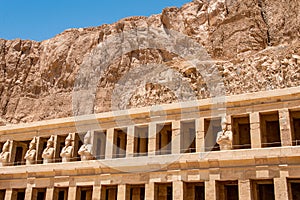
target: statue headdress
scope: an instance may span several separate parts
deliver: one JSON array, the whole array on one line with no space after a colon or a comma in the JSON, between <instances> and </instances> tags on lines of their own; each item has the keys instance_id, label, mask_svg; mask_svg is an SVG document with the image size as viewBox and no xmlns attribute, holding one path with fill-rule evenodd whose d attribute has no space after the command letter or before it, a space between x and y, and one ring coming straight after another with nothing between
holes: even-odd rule
<instances>
[{"instance_id":1,"label":"statue headdress","mask_svg":"<svg viewBox=\"0 0 300 200\"><path fill-rule=\"evenodd\" d=\"M66 140L71 141L72 141L72 133L69 133L67 137L66 136Z\"/></svg>"},{"instance_id":2,"label":"statue headdress","mask_svg":"<svg viewBox=\"0 0 300 200\"><path fill-rule=\"evenodd\" d=\"M54 142L54 136L52 134L48 141L49 142L53 144Z\"/></svg>"},{"instance_id":3,"label":"statue headdress","mask_svg":"<svg viewBox=\"0 0 300 200\"><path fill-rule=\"evenodd\" d=\"M35 136L30 143L31 144L36 144L37 140Z\"/></svg>"},{"instance_id":4,"label":"statue headdress","mask_svg":"<svg viewBox=\"0 0 300 200\"><path fill-rule=\"evenodd\" d=\"M30 143L32 145L32 149L33 147L35 149L37 141L36 137L34 137Z\"/></svg>"},{"instance_id":5,"label":"statue headdress","mask_svg":"<svg viewBox=\"0 0 300 200\"><path fill-rule=\"evenodd\" d=\"M226 125L230 124L230 122L229 124L226 118L226 116L222 116L221 120L221 124L228 124Z\"/></svg>"},{"instance_id":6,"label":"statue headdress","mask_svg":"<svg viewBox=\"0 0 300 200\"><path fill-rule=\"evenodd\" d=\"M91 143L91 131L87 131L87 132L84 137L85 138L89 139L88 140L88 143Z\"/></svg>"},{"instance_id":7,"label":"statue headdress","mask_svg":"<svg viewBox=\"0 0 300 200\"><path fill-rule=\"evenodd\" d=\"M3 148L4 149L5 148L9 148L10 144L10 140L9 139L4 143Z\"/></svg>"}]
</instances>

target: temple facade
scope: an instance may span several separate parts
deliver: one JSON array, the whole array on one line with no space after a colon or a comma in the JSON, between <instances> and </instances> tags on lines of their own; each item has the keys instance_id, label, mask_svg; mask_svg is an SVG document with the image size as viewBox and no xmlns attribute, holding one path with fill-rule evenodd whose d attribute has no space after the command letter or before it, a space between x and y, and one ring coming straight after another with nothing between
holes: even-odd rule
<instances>
[{"instance_id":1,"label":"temple facade","mask_svg":"<svg viewBox=\"0 0 300 200\"><path fill-rule=\"evenodd\" d=\"M234 200L288 200L300 199L300 93L299 88L284 89L239 95L226 96L224 103L208 99L191 102L168 104L164 105L103 113L87 116L73 117L0 127L0 146L2 150L0 156L0 200L119 200Z\"/></svg>"}]
</instances>

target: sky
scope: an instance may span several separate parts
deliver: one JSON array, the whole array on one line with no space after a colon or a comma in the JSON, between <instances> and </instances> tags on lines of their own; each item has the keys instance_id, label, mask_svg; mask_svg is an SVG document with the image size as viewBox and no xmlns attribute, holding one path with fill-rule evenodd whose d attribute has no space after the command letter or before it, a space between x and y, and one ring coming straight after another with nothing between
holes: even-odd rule
<instances>
[{"instance_id":1,"label":"sky","mask_svg":"<svg viewBox=\"0 0 300 200\"><path fill-rule=\"evenodd\" d=\"M99 26L103 24L109 24L117 21L125 17L134 16L149 16L153 14L161 13L163 8L173 6L180 7L184 4L193 0L86 0L31 0L0 0L0 38L5 39L14 39L19 38L40 41L51 38L69 28L79 28L95 26Z\"/></svg>"}]
</instances>

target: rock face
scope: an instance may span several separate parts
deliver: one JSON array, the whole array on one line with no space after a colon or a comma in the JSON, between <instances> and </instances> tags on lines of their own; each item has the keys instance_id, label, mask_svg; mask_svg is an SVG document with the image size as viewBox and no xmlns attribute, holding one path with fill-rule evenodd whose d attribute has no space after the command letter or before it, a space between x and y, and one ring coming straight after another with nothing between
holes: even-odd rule
<instances>
[{"instance_id":1,"label":"rock face","mask_svg":"<svg viewBox=\"0 0 300 200\"><path fill-rule=\"evenodd\" d=\"M9 41L0 39L0 125L15 123L36 121L71 116L78 113L73 109L72 94L77 75L84 60L97 46L116 34L133 29L146 29L151 26L162 31L174 30L190 37L203 47L215 62L225 88L226 95L268 90L298 86L300 85L300 2L296 0L286 2L279 0L195 0L179 8L173 7L164 9L162 14L146 17L134 17L123 19L113 24L92 28L67 30L51 39L40 42L20 40ZM178 72L194 91L197 99L210 97L207 87L200 73L190 68L185 64L183 59L173 53L158 49L139 49L125 54L114 60L109 66L104 75L99 81L93 104L90 113L97 113L111 110L114 105L112 98L114 89L122 77L130 70L142 64L153 63L163 64ZM179 99L174 91L163 85L155 83L149 83L137 88L134 94L124 94L129 101L119 106L120 109L175 102ZM165 79L169 75L162 75Z\"/></svg>"}]
</instances>

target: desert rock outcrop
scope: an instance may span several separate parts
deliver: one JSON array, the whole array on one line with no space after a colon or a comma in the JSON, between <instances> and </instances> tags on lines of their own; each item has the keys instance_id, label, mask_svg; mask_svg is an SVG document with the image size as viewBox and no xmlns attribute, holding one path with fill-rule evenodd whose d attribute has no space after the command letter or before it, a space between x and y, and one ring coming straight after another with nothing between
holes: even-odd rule
<instances>
[{"instance_id":1,"label":"desert rock outcrop","mask_svg":"<svg viewBox=\"0 0 300 200\"><path fill-rule=\"evenodd\" d=\"M173 7L164 9L161 14L148 17L132 17L123 19L111 25L103 25L99 27L74 29L67 30L51 39L40 42L24 40L8 40L0 39L0 125L15 123L36 121L71 116L77 113L72 109L72 94L77 73L86 56L99 44L115 34L136 28L144 29L151 26L161 30L172 30L177 31L190 37L205 48L208 53L215 62L225 87L227 95L300 86L300 2L296 0L285 2L278 0L195 0L179 8ZM185 81L189 83L198 99L210 97L200 73L188 67L178 55L159 49L142 49L127 53L118 58L111 63L105 75L99 82L92 112L98 113L111 110L112 104L112 94L115 86L125 73L139 65L150 63L158 63L166 65L180 73ZM174 102L178 100L173 91L161 85L155 84L148 84L143 88L138 88L134 94L129 97L130 101L120 106L122 109L127 108Z\"/></svg>"}]
</instances>

